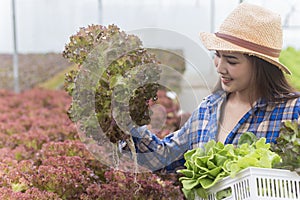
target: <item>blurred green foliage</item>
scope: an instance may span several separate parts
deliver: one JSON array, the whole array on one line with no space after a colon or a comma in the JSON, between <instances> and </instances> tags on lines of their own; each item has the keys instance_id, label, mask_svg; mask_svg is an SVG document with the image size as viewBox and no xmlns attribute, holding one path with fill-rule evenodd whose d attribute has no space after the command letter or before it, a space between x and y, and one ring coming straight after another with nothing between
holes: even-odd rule
<instances>
[{"instance_id":1,"label":"blurred green foliage","mask_svg":"<svg viewBox=\"0 0 300 200\"><path fill-rule=\"evenodd\" d=\"M287 75L287 77L291 84L299 91L300 91L300 50L296 50L296 49L292 47L288 47L281 52L279 60L282 63L288 67L292 73L292 75Z\"/></svg>"},{"instance_id":2,"label":"blurred green foliage","mask_svg":"<svg viewBox=\"0 0 300 200\"><path fill-rule=\"evenodd\" d=\"M75 65L71 65L71 66L59 72L50 78L45 81L38 84L37 83L37 87L53 90L62 89L64 85L65 78L65 74L72 70L74 70L76 66Z\"/></svg>"}]
</instances>

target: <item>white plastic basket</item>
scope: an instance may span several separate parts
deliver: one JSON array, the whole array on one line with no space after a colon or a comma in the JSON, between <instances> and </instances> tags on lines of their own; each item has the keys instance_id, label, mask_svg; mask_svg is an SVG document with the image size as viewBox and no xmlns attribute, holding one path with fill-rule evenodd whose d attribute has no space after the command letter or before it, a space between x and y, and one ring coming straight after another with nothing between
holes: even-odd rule
<instances>
[{"instance_id":1,"label":"white plastic basket","mask_svg":"<svg viewBox=\"0 0 300 200\"><path fill-rule=\"evenodd\" d=\"M209 195L207 200L217 200L216 196L218 192L222 191L231 190L231 195L221 200L300 200L300 177L296 172L292 172L288 170L275 169L261 168L250 167L245 169L240 172L233 178L227 177L219 181L212 187L208 191ZM201 198L196 197L197 200L205 200Z\"/></svg>"}]
</instances>

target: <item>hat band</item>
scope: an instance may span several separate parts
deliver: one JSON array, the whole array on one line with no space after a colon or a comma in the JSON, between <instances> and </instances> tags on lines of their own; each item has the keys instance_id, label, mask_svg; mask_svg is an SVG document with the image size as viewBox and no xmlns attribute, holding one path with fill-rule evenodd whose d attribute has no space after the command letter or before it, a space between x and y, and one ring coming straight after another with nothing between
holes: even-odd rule
<instances>
[{"instance_id":1,"label":"hat band","mask_svg":"<svg viewBox=\"0 0 300 200\"><path fill-rule=\"evenodd\" d=\"M215 33L216 36L225 40L229 42L244 48L261 53L272 57L279 57L281 51L280 50L271 48L253 43L236 37L230 35L217 32L218 33Z\"/></svg>"}]
</instances>

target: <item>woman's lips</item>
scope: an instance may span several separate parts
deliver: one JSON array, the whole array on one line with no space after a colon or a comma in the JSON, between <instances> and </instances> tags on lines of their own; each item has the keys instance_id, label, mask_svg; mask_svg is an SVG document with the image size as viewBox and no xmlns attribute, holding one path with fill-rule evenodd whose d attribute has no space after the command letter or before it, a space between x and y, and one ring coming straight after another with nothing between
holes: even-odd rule
<instances>
[{"instance_id":1,"label":"woman's lips","mask_svg":"<svg viewBox=\"0 0 300 200\"><path fill-rule=\"evenodd\" d=\"M233 80L232 78L225 77L221 77L221 81L225 84L227 84Z\"/></svg>"}]
</instances>

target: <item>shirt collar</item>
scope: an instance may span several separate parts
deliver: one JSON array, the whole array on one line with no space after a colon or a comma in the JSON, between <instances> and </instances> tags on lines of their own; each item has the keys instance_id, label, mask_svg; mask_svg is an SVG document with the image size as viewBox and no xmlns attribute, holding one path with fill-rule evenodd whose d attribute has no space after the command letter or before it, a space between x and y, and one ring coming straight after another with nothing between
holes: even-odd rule
<instances>
[{"instance_id":1,"label":"shirt collar","mask_svg":"<svg viewBox=\"0 0 300 200\"><path fill-rule=\"evenodd\" d=\"M226 101L227 95L227 93L226 92L222 90L217 90L219 91L214 92L212 95L208 96L207 100L211 106L215 106L214 105L222 103L225 99Z\"/></svg>"},{"instance_id":2,"label":"shirt collar","mask_svg":"<svg viewBox=\"0 0 300 200\"><path fill-rule=\"evenodd\" d=\"M267 105L267 101L265 99L261 98L260 98L253 104L254 106L254 108L261 108L266 106Z\"/></svg>"}]
</instances>

